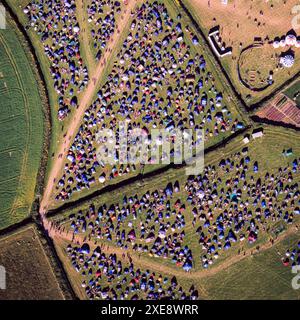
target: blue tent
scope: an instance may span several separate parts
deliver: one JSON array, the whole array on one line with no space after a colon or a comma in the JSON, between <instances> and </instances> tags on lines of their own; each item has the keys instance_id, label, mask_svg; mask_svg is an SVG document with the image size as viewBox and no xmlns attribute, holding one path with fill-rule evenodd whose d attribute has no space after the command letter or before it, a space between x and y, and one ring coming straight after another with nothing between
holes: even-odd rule
<instances>
[{"instance_id":1,"label":"blue tent","mask_svg":"<svg viewBox=\"0 0 300 320\"><path fill-rule=\"evenodd\" d=\"M183 268L183 270L187 272L191 270L192 268L192 262L189 260L188 260L184 263Z\"/></svg>"},{"instance_id":2,"label":"blue tent","mask_svg":"<svg viewBox=\"0 0 300 320\"><path fill-rule=\"evenodd\" d=\"M224 250L228 250L231 246L231 245L230 241L227 241L224 245Z\"/></svg>"},{"instance_id":3,"label":"blue tent","mask_svg":"<svg viewBox=\"0 0 300 320\"><path fill-rule=\"evenodd\" d=\"M86 243L84 243L81 248L80 252L84 254L89 254L90 252L90 246Z\"/></svg>"}]
</instances>

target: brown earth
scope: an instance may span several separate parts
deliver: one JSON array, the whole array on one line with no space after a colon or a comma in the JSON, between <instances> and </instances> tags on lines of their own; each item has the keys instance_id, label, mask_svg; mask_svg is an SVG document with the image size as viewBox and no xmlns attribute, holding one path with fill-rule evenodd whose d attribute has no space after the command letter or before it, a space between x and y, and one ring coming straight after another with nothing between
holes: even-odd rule
<instances>
[{"instance_id":1,"label":"brown earth","mask_svg":"<svg viewBox=\"0 0 300 320\"><path fill-rule=\"evenodd\" d=\"M56 299L60 300L65 299L57 281L51 265L45 253L34 226L28 226L11 235L0 237L0 265L6 269L6 290L0 290L0 300L32 300L36 299L43 300L52 300Z\"/></svg>"}]
</instances>

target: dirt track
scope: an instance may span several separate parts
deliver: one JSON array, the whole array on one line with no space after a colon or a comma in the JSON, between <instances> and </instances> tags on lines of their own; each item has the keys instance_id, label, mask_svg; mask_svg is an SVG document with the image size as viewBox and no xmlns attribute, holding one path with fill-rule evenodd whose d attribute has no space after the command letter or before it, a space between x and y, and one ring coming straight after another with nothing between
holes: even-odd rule
<instances>
[{"instance_id":1,"label":"dirt track","mask_svg":"<svg viewBox=\"0 0 300 320\"><path fill-rule=\"evenodd\" d=\"M118 28L121 33L115 33L108 46L108 50L106 51L94 70L90 74L90 81L82 96L79 106L74 114L63 140L57 148L57 151L53 162L52 169L49 175L40 206L40 213L46 213L51 204L52 191L55 189L56 181L60 176L65 160L67 153L78 130L84 113L93 99L95 92L98 88L97 85L101 79L104 70L105 70L107 62L111 56L118 44L119 38L131 17L131 12L139 1L140 0L130 0L121 13L122 18L118 23Z\"/></svg>"},{"instance_id":2,"label":"dirt track","mask_svg":"<svg viewBox=\"0 0 300 320\"><path fill-rule=\"evenodd\" d=\"M261 253L271 248L276 244L291 235L299 232L299 228L297 226L293 226L276 238L273 242L269 241L262 245L261 244L258 252L255 248L249 249L238 255L235 255L221 262L217 265L210 268L198 271L185 272L185 270L173 268L158 262L140 257L138 253L132 250L124 250L119 247L105 244L102 250L109 254L113 253L121 256L125 253L129 253L132 260L134 262L142 268L158 271L167 274L190 279L202 279L213 275L228 268L238 262L258 253ZM74 236L71 231L67 232L63 230L59 230L51 224L49 220L44 217L43 221L44 227L48 232L49 236L55 241L60 240L68 241L81 244L84 242L84 238L78 235ZM96 247L94 241L86 241L85 242L89 244L92 249ZM101 245L100 241L97 245Z\"/></svg>"},{"instance_id":3,"label":"dirt track","mask_svg":"<svg viewBox=\"0 0 300 320\"><path fill-rule=\"evenodd\" d=\"M80 28L81 38L82 40L81 45L85 53L86 61L88 66L88 70L94 69L96 63L91 47L89 40L89 35L90 35L88 27L89 27L87 20L87 16L85 13L86 7L84 3L84 0L77 0L77 18L79 22Z\"/></svg>"}]
</instances>

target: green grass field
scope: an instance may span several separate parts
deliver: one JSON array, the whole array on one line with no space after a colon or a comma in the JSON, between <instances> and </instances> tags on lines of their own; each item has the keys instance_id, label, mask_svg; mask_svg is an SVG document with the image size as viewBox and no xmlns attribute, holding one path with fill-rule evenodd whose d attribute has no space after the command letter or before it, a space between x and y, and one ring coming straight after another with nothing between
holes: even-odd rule
<instances>
[{"instance_id":1,"label":"green grass field","mask_svg":"<svg viewBox=\"0 0 300 320\"><path fill-rule=\"evenodd\" d=\"M291 267L284 267L277 252L283 253L286 249L290 248L292 244L296 244L299 240L299 233L285 239L274 247L264 252L245 259L236 264L213 276L209 277L202 282L210 299L251 299L255 300L266 299L295 299L300 300L300 290L293 290L291 282L294 275L291 271Z\"/></svg>"},{"instance_id":2,"label":"green grass field","mask_svg":"<svg viewBox=\"0 0 300 320\"><path fill-rule=\"evenodd\" d=\"M296 95L297 95L296 100L297 106L299 106L300 108L300 94L297 93L300 93L300 81L297 81L292 85L284 92L290 99L294 100L295 96Z\"/></svg>"},{"instance_id":3,"label":"green grass field","mask_svg":"<svg viewBox=\"0 0 300 320\"><path fill-rule=\"evenodd\" d=\"M1 204L0 221L0 229L4 228L12 224L19 222L29 215L34 198L36 181L41 159L43 140L43 110L41 99L37 88L37 84L29 62L16 34L11 24L8 24L8 29L0 31L0 96L1 94L0 105L1 110L0 119L0 164L1 168L0 179L0 200Z\"/></svg>"}]
</instances>

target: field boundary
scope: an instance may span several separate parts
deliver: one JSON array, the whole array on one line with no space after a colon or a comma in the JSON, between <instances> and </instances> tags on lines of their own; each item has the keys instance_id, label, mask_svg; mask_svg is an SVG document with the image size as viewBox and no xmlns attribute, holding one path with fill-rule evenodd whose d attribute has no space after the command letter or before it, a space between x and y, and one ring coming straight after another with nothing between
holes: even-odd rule
<instances>
[{"instance_id":1,"label":"field boundary","mask_svg":"<svg viewBox=\"0 0 300 320\"><path fill-rule=\"evenodd\" d=\"M7 12L11 19L10 20L14 27L14 30L18 38L27 58L31 63L30 65L34 75L38 88L39 95L43 106L43 110L42 110L44 117L43 148L41 156L40 166L38 171L35 192L35 199L32 206L31 210L31 214L35 213L38 206L39 199L43 191L45 183L47 166L48 162L49 154L48 154L52 136L52 123L50 102L45 78L42 70L38 62L37 64L38 59L36 54L35 49L31 42L30 38L26 32L22 24L19 20L17 15L13 11L13 10L5 0L3 0L3 4L7 11Z\"/></svg>"},{"instance_id":2,"label":"field boundary","mask_svg":"<svg viewBox=\"0 0 300 320\"><path fill-rule=\"evenodd\" d=\"M89 202L98 197L102 195L116 190L121 189L133 183L133 182L142 181L155 178L155 177L167 172L180 169L187 167L186 163L184 162L181 164L176 164L172 163L156 170L145 173L141 172L135 176L113 184L107 186L90 194L80 198L76 200L65 203L57 208L49 210L46 215L48 217L53 217L70 208L75 208L79 206L85 202ZM215 151L220 148L223 148L227 145L233 140L244 133L248 132L251 128L253 127L249 125L243 129L236 132L237 133L232 134L215 145L211 146L204 150L205 155Z\"/></svg>"},{"instance_id":3,"label":"field boundary","mask_svg":"<svg viewBox=\"0 0 300 320\"><path fill-rule=\"evenodd\" d=\"M41 158L37 174L34 196L34 200L30 210L29 216L18 223L15 223L6 228L0 230L0 239L15 235L31 227L34 227L36 233L44 254L52 272L65 299L75 299L77 298L73 291L64 269L63 268L54 248L44 234L37 220L38 214L39 201L44 187L46 175L46 171L48 160L48 154L52 129L52 122L49 98L45 78L40 66L37 62L38 60L35 50L31 42L31 40L17 16L5 0L2 1L7 11L9 21L12 26L26 57L30 63L30 67L32 71L38 88L38 92L41 102L44 121L43 126L43 141Z\"/></svg>"}]
</instances>

